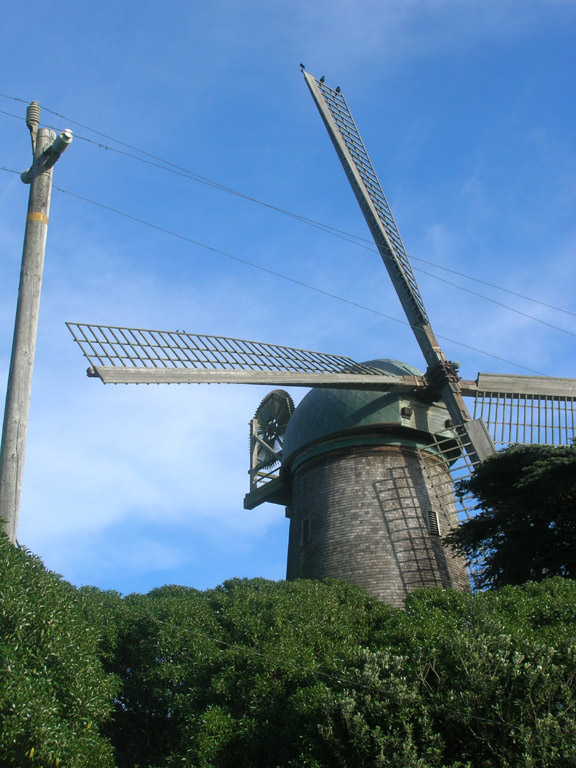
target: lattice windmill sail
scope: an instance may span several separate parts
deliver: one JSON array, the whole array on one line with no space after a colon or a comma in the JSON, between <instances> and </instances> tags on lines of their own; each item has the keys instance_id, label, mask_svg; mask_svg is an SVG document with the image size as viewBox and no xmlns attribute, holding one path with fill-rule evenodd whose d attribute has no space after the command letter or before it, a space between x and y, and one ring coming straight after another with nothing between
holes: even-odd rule
<instances>
[{"instance_id":1,"label":"lattice windmill sail","mask_svg":"<svg viewBox=\"0 0 576 768\"><path fill-rule=\"evenodd\" d=\"M225 337L75 323L68 322L67 326L90 364L88 375L99 379L104 383L206 383L281 384L285 386L361 388L374 389L425 387L424 377L408 376L402 382L376 368L358 363L347 357L258 342Z\"/></svg>"},{"instance_id":2,"label":"lattice windmill sail","mask_svg":"<svg viewBox=\"0 0 576 768\"><path fill-rule=\"evenodd\" d=\"M451 476L464 465L467 471L492 454L497 446L513 442L568 444L576 438L576 379L479 373L475 381L461 379L456 366L446 358L435 335L405 249L379 181L342 93L303 70L303 75L327 129L426 362L425 373L404 364L379 360L361 364L347 357L231 338L73 323L67 324L89 363L88 374L108 383L244 383L313 388L295 410L289 395L277 389L264 399L251 424L251 487L244 504L249 509L265 501L286 504L291 519L287 577L330 576L357 581L380 598L399 605L410 590L425 585L465 586L462 565L448 558L437 536L456 523ZM472 416L465 401L473 398Z\"/></svg>"}]
</instances>

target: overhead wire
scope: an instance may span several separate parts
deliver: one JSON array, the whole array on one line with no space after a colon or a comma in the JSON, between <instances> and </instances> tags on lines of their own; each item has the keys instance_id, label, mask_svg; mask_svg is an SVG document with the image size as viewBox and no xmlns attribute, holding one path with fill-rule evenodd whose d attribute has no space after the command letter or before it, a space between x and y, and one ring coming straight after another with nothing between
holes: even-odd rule
<instances>
[{"instance_id":1,"label":"overhead wire","mask_svg":"<svg viewBox=\"0 0 576 768\"><path fill-rule=\"evenodd\" d=\"M264 201L203 176L193 171L134 146L99 132L80 123L75 123L82 127L152 159L157 162L152 162L136 155L102 144L86 137L77 136L77 138L96 145L103 149L125 155L129 158L201 183L275 211L351 243L374 253L379 253L372 241L357 235ZM514 296L551 309L576 317L576 312L550 304L484 280L419 257L409 254L410 260L419 262ZM424 274L447 284L513 311L519 311L514 308L478 293L473 292L457 284L445 280L439 276L421 269L415 268ZM68 118L51 110L46 110L66 121ZM520 312L526 316L538 320L529 314ZM561 331L566 330L555 326L550 326Z\"/></svg>"},{"instance_id":2,"label":"overhead wire","mask_svg":"<svg viewBox=\"0 0 576 768\"><path fill-rule=\"evenodd\" d=\"M42 108L47 112L66 121L143 155L143 157L102 144L87 137L76 135L77 139L93 144L105 150L115 152L137 161L209 186L270 209L287 216L372 252L378 253L369 240L266 202L219 183L174 163L69 118L49 108ZM410 259L459 276L542 306L576 317L576 313L508 289L489 282L443 266L410 254ZM574 335L568 330L479 293L466 288L425 270L415 267L414 269L459 290L463 291L515 313L541 323L561 332ZM0 94L2 96L24 102L25 100ZM23 119L19 116L3 112L18 119ZM151 158L154 162L144 158Z\"/></svg>"},{"instance_id":3,"label":"overhead wire","mask_svg":"<svg viewBox=\"0 0 576 768\"><path fill-rule=\"evenodd\" d=\"M21 115L16 115L12 113L8 112L4 110L0 110L0 114L1 114L21 120L23 119Z\"/></svg>"},{"instance_id":4,"label":"overhead wire","mask_svg":"<svg viewBox=\"0 0 576 768\"><path fill-rule=\"evenodd\" d=\"M50 109L44 107L45 111L137 152L159 162L153 162L116 148L107 146L86 137L75 136L103 149L112 151L152 166L208 185L271 209L350 242L373 252L378 252L375 248L362 244L370 242L362 238L265 202L201 176L178 165L100 132ZM249 266L260 270L357 307L386 318L412 327L410 323L391 316L308 284L194 240L185 236L61 188L54 187L59 191L140 223L220 254ZM456 288L558 331L575 337L575 333L457 284L421 269L415 268L420 272ZM462 347L499 360L539 375L544 375L533 369L439 334L438 337ZM450 272L543 305L570 314L576 314L507 290L447 268ZM447 269L429 261L415 257L411 258L441 269ZM26 100L0 93L1 96L25 103ZM23 119L16 115L0 111L2 113L18 119ZM8 172L17 173L7 168L1 168Z\"/></svg>"},{"instance_id":5,"label":"overhead wire","mask_svg":"<svg viewBox=\"0 0 576 768\"><path fill-rule=\"evenodd\" d=\"M232 260L320 294L414 329L414 326L407 321L392 316L375 309L333 293L313 285L221 250L174 231L85 197L54 185L53 188L58 191L151 228L166 234L223 256ZM543 377L545 374L523 365L440 334L436 334L437 338L444 340L469 350L501 361Z\"/></svg>"},{"instance_id":6,"label":"overhead wire","mask_svg":"<svg viewBox=\"0 0 576 768\"><path fill-rule=\"evenodd\" d=\"M375 309L325 290L279 272L242 258L179 233L86 197L54 185L52 189L92 205L194 245L220 255L247 266L341 302L414 329L416 328L407 321L392 316ZM545 376L545 374L536 370L513 361L440 334L435 334L438 338L482 355L498 360L540 376ZM19 172L0 166L0 170L10 173L16 174Z\"/></svg>"},{"instance_id":7,"label":"overhead wire","mask_svg":"<svg viewBox=\"0 0 576 768\"><path fill-rule=\"evenodd\" d=\"M76 135L75 138L93 144L102 149L120 154L134 160L206 185L275 211L332 235L371 252L378 253L371 241L363 237L337 228L264 201L210 179L177 164L67 117L44 106L43 110L69 123L76 125L126 148L139 153L142 157L101 143L87 137ZM554 305L467 274L410 254L410 260L425 264L530 302L575 317L576 312ZM570 334L567 330L503 303L442 278L437 275L415 267L414 269L446 284L526 317L542 323L562 332ZM0 93L2 97L25 103L26 100ZM5 112L3 113L19 119L22 117Z\"/></svg>"},{"instance_id":8,"label":"overhead wire","mask_svg":"<svg viewBox=\"0 0 576 768\"><path fill-rule=\"evenodd\" d=\"M188 171L168 168L158 163L153 163L126 152L102 145L85 138L76 136L104 149L117 152L130 158L204 184L237 196L285 215L339 238L373 253L380 253L376 248L363 244L369 242L360 237L265 202ZM569 335L576 336L573 332L492 298L479 293L420 268L414 266L414 270L457 289L470 294L558 331ZM466 278L541 305L576 317L576 313L515 293L456 271L447 269L445 270ZM411 261L417 261L441 269L445 268L428 260L410 256Z\"/></svg>"},{"instance_id":9,"label":"overhead wire","mask_svg":"<svg viewBox=\"0 0 576 768\"><path fill-rule=\"evenodd\" d=\"M232 188L225 186L180 167L169 168L159 163L149 161L127 152L103 145L85 137L75 137L90 142L104 149L119 153L130 158L209 186L265 207L292 218L373 253L380 253L377 249L370 245L370 241L358 236L260 200ZM515 313L541 323L566 334L576 336L576 334L566 329L492 298L441 277L433 273L418 267L413 267L415 271L419 272L452 287L475 296ZM576 317L576 313L572 312L510 290L437 264L432 261L409 255L410 260L423 263L520 298L550 309Z\"/></svg>"},{"instance_id":10,"label":"overhead wire","mask_svg":"<svg viewBox=\"0 0 576 768\"><path fill-rule=\"evenodd\" d=\"M76 136L78 139L86 141L108 151L116 152L129 158L203 184L267 208L350 243L373 253L380 253L368 240L359 236L266 202L226 186L157 157L158 162L152 162L131 153L102 144L86 137ZM463 278L544 307L576 317L576 313L525 295L419 257L409 254L410 259L459 276ZM542 323L562 332L570 334L570 331L479 293L420 268L414 266L414 270L457 289L466 292L511 311Z\"/></svg>"}]
</instances>

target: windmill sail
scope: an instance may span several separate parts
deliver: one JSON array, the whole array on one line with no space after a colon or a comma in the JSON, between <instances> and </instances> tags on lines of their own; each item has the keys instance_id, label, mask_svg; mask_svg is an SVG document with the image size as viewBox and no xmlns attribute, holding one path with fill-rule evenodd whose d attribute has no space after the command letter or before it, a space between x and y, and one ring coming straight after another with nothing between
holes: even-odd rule
<instances>
[{"instance_id":1,"label":"windmill sail","mask_svg":"<svg viewBox=\"0 0 576 768\"><path fill-rule=\"evenodd\" d=\"M304 71L303 75L326 127L386 267L409 321L413 328L429 365L435 365L439 346L428 360L430 342L427 334L422 334L422 329L431 325L406 251L382 188L347 104L341 92L333 89Z\"/></svg>"},{"instance_id":2,"label":"windmill sail","mask_svg":"<svg viewBox=\"0 0 576 768\"><path fill-rule=\"evenodd\" d=\"M380 391L409 391L427 386L423 376L391 376L378 368L355 362L351 358L261 342L224 337L192 334L181 331L163 331L67 322L67 326L89 363L88 375L101 379L105 383L230 383L364 389Z\"/></svg>"},{"instance_id":3,"label":"windmill sail","mask_svg":"<svg viewBox=\"0 0 576 768\"><path fill-rule=\"evenodd\" d=\"M427 375L391 375L379 368L356 362L348 357L235 338L88 324L66 323L89 363L88 374L106 383L245 383L277 386L291 386L409 392L426 401L443 400L460 435L460 442L473 464L493 453L495 446L512 442L545 442L551 444L566 444L575 440L576 380L527 376L479 374L477 381L461 381L452 363L448 362L434 334L408 257L384 193L343 95L303 70L303 75L321 115L428 365ZM473 418L468 410L464 397L474 399Z\"/></svg>"},{"instance_id":4,"label":"windmill sail","mask_svg":"<svg viewBox=\"0 0 576 768\"><path fill-rule=\"evenodd\" d=\"M339 89L333 89L303 70L303 75L326 127L396 291L429 368L429 383L443 399L455 424L466 426L471 420L459 386L459 379L453 366L446 358L433 332L411 265L383 191L346 102ZM494 452L494 446L488 433L479 421L473 435L469 434L465 444L475 461L485 459Z\"/></svg>"},{"instance_id":5,"label":"windmill sail","mask_svg":"<svg viewBox=\"0 0 576 768\"><path fill-rule=\"evenodd\" d=\"M568 445L576 441L576 397L557 397L527 394L487 393L482 392L476 397L473 412L475 417L481 418L486 425L496 445L501 446L513 443L542 444L557 446Z\"/></svg>"},{"instance_id":6,"label":"windmill sail","mask_svg":"<svg viewBox=\"0 0 576 768\"><path fill-rule=\"evenodd\" d=\"M462 387L465 393L474 396L473 414L484 421L495 444L500 446L512 443L543 444L559 446L576 442L576 379L495 374L479 374L475 387Z\"/></svg>"}]
</instances>

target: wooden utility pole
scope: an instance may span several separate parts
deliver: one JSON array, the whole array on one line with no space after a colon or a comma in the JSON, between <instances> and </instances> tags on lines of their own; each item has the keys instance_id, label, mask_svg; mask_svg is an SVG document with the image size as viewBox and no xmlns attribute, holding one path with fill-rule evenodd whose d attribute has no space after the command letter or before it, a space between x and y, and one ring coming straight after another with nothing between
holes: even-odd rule
<instances>
[{"instance_id":1,"label":"wooden utility pole","mask_svg":"<svg viewBox=\"0 0 576 768\"><path fill-rule=\"evenodd\" d=\"M53 131L40 127L40 107L37 102L32 102L27 109L26 120L31 135L33 152L33 165L21 174L22 182L30 184L30 190L11 358L6 398L0 454L0 518L11 541L15 543L22 479L39 310L45 248L49 215L53 166L72 140L72 132L66 129L56 137Z\"/></svg>"}]
</instances>

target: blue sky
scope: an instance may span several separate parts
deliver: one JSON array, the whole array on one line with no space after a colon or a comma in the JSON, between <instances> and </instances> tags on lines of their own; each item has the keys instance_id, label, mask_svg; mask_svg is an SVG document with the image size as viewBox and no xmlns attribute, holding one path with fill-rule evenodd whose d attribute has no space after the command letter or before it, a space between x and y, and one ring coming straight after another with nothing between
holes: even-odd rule
<instances>
[{"instance_id":1,"label":"blue sky","mask_svg":"<svg viewBox=\"0 0 576 768\"><path fill-rule=\"evenodd\" d=\"M6 5L0 30L2 168L21 171L30 164L30 144L23 118L30 99L66 118L43 111L43 123L75 130L75 142L55 168L54 186L402 320L401 310L378 255L255 203L97 146L125 149L95 130L274 206L365 238L368 232L301 75L298 63L344 92L389 200L409 254L432 264L414 260L417 278L437 335L444 337L447 357L461 360L463 377L474 378L479 371L576 376L576 105L576 3L572 0L321 0L247 0L69 3L62 9L31 1ZM173 582L207 589L232 576L283 578L288 531L282 508L269 504L247 513L241 508L248 481L248 422L268 389L230 386L105 386L84 376L85 363L64 326L65 320L235 336L348 355L359 360L390 356L422 367L422 357L406 325L329 298L54 189L50 221L18 539L69 580L132 593ZM14 173L0 172L0 387L2 407L8 370L28 190ZM539 304L438 268L459 272L544 303ZM432 274L514 308L517 313L434 278Z\"/></svg>"}]
</instances>

